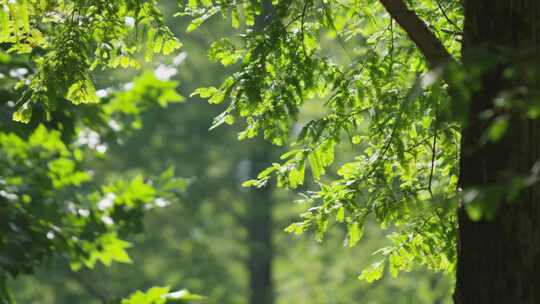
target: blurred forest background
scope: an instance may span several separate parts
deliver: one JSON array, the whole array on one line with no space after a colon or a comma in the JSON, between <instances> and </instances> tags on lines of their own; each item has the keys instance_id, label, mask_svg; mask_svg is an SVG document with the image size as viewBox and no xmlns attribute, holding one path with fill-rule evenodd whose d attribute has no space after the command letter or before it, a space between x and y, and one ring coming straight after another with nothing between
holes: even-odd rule
<instances>
[{"instance_id":1,"label":"blurred forest background","mask_svg":"<svg viewBox=\"0 0 540 304\"><path fill-rule=\"evenodd\" d=\"M144 91L146 86L178 82L177 92L185 98L183 102L161 107L151 94L131 94L124 97L146 105L140 121L133 121L134 131L121 138L102 138L102 157L91 160L97 178L107 182L116 178L132 177L139 173L153 175L175 166L177 175L190 179L189 186L177 200L164 201L168 206L151 213L145 218L144 231L130 239L133 264L114 264L110 267L97 266L93 269L72 273L66 260L51 260L33 276L20 276L12 285L18 302L28 304L106 303L110 299L122 297L136 289L144 289L154 285L166 285L185 288L208 297L207 303L310 303L451 303L452 278L419 269L392 279L389 275L370 286L357 280L360 270L373 261L370 256L374 250L384 246L385 240L381 232L367 227L362 245L351 248L344 246L343 241L346 232L334 228L321 244L308 236L297 237L282 230L302 212L302 207L292 203L297 197L292 193L267 187L261 190L242 188L241 184L278 158L280 151L259 139L237 142L238 127L231 126L208 130L212 120L222 109L188 95L198 87L219 84L224 76L224 68L208 59L206 52L211 41L230 35L232 30L219 19L211 20L195 33L185 34L186 24L170 13L175 11L176 1L168 0L163 3L169 26L174 29L184 45L180 53L159 58L139 71L125 70L99 75L100 96L107 99L107 87L123 86L131 92ZM305 113L316 116L323 109L311 103ZM336 57L341 55L340 46L335 46ZM352 147L343 147L338 151L345 151ZM263 301L256 301L262 297L270 297Z\"/></svg>"}]
</instances>

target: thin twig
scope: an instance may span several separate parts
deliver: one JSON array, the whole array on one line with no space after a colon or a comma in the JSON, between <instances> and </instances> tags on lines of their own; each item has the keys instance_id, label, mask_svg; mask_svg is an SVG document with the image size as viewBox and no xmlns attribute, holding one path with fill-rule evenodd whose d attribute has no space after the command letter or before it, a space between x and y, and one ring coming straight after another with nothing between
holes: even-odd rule
<instances>
[{"instance_id":1,"label":"thin twig","mask_svg":"<svg viewBox=\"0 0 540 304\"><path fill-rule=\"evenodd\" d=\"M436 130L433 139L432 151L431 168L429 179L429 184L428 188L431 198L433 198L432 185L433 178L435 165L436 155L436 150L437 134L438 134Z\"/></svg>"},{"instance_id":2,"label":"thin twig","mask_svg":"<svg viewBox=\"0 0 540 304\"><path fill-rule=\"evenodd\" d=\"M390 21L390 36L391 34L390 41L390 48L389 52L390 58L390 64L389 77L391 78L393 74L394 56L394 29L393 27L394 23L394 19L391 18Z\"/></svg>"},{"instance_id":3,"label":"thin twig","mask_svg":"<svg viewBox=\"0 0 540 304\"><path fill-rule=\"evenodd\" d=\"M461 32L462 30L454 21L450 19L442 5L439 0L435 0L436 3L439 9L440 10L447 21L459 31L457 32Z\"/></svg>"}]
</instances>

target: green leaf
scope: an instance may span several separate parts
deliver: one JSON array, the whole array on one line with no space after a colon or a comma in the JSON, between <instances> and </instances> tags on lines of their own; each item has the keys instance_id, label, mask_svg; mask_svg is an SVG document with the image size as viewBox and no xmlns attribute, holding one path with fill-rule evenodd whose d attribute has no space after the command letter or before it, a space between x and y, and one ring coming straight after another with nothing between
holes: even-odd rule
<instances>
[{"instance_id":1,"label":"green leaf","mask_svg":"<svg viewBox=\"0 0 540 304\"><path fill-rule=\"evenodd\" d=\"M363 235L363 227L364 226L359 223L354 222L348 225L348 236L347 243L348 247L352 247L356 245L361 239Z\"/></svg>"},{"instance_id":2,"label":"green leaf","mask_svg":"<svg viewBox=\"0 0 540 304\"><path fill-rule=\"evenodd\" d=\"M343 223L345 220L345 208L342 206L340 206L336 214L336 220L341 223Z\"/></svg>"},{"instance_id":3,"label":"green leaf","mask_svg":"<svg viewBox=\"0 0 540 304\"><path fill-rule=\"evenodd\" d=\"M396 278L400 271L410 271L412 268L412 264L413 256L404 250L402 249L398 252L394 252L390 254L388 259L389 263L389 271L392 277Z\"/></svg>"},{"instance_id":4,"label":"green leaf","mask_svg":"<svg viewBox=\"0 0 540 304\"><path fill-rule=\"evenodd\" d=\"M225 95L218 89L214 87L208 87L206 88L199 88L194 91L190 96L191 97L198 95L203 98L208 99L209 104L219 104L223 102L224 100Z\"/></svg>"},{"instance_id":5,"label":"green leaf","mask_svg":"<svg viewBox=\"0 0 540 304\"><path fill-rule=\"evenodd\" d=\"M93 268L98 261L106 266L110 266L112 262L125 263L133 263L126 250L131 247L131 243L118 238L115 232L110 232L105 234L104 234L93 244L88 244L92 250L89 250L89 257L83 260L84 264L89 268ZM72 266L72 269L77 269L81 267L75 262Z\"/></svg>"},{"instance_id":6,"label":"green leaf","mask_svg":"<svg viewBox=\"0 0 540 304\"><path fill-rule=\"evenodd\" d=\"M314 177L316 180L320 179L321 175L324 174L324 170L320 157L320 152L314 152L308 156L308 159L312 173Z\"/></svg>"},{"instance_id":7,"label":"green leaf","mask_svg":"<svg viewBox=\"0 0 540 304\"><path fill-rule=\"evenodd\" d=\"M192 21L189 25L186 30L187 34L193 31L203 24L203 23L218 12L220 11L220 7L218 6L214 6L204 14L201 16L193 20Z\"/></svg>"},{"instance_id":8,"label":"green leaf","mask_svg":"<svg viewBox=\"0 0 540 304\"><path fill-rule=\"evenodd\" d=\"M88 79L83 79L85 80L80 80L72 84L69 88L66 95L66 99L70 100L73 103L77 105L81 104L94 103L99 103L99 98L96 93L96 90L92 81Z\"/></svg>"},{"instance_id":9,"label":"green leaf","mask_svg":"<svg viewBox=\"0 0 540 304\"><path fill-rule=\"evenodd\" d=\"M361 274L358 278L360 280L365 281L368 283L372 283L373 281L381 279L384 273L385 267L385 263L384 261L381 261L374 263L367 268L363 270Z\"/></svg>"},{"instance_id":10,"label":"green leaf","mask_svg":"<svg viewBox=\"0 0 540 304\"><path fill-rule=\"evenodd\" d=\"M504 116L500 116L491 124L488 131L488 135L490 140L495 142L499 141L503 137L507 130L509 124L508 117Z\"/></svg>"},{"instance_id":11,"label":"green leaf","mask_svg":"<svg viewBox=\"0 0 540 304\"><path fill-rule=\"evenodd\" d=\"M301 222L298 222L290 224L289 226L284 229L284 231L288 233L292 233L296 235L298 235L302 234L308 229L311 222L309 221L305 221Z\"/></svg>"},{"instance_id":12,"label":"green leaf","mask_svg":"<svg viewBox=\"0 0 540 304\"><path fill-rule=\"evenodd\" d=\"M235 120L234 116L232 115L226 115L224 119L224 122L228 125L230 125L234 124Z\"/></svg>"},{"instance_id":13,"label":"green leaf","mask_svg":"<svg viewBox=\"0 0 540 304\"><path fill-rule=\"evenodd\" d=\"M233 8L231 11L231 24L233 28L239 28L240 26L239 16L238 9Z\"/></svg>"},{"instance_id":14,"label":"green leaf","mask_svg":"<svg viewBox=\"0 0 540 304\"><path fill-rule=\"evenodd\" d=\"M29 102L25 102L18 110L13 113L12 118L14 121L24 123L29 123L32 115L32 110Z\"/></svg>"},{"instance_id":15,"label":"green leaf","mask_svg":"<svg viewBox=\"0 0 540 304\"><path fill-rule=\"evenodd\" d=\"M303 185L304 181L305 171L305 166L301 165L291 170L290 170L288 175L290 186L293 189L297 188L298 186Z\"/></svg>"},{"instance_id":16,"label":"green leaf","mask_svg":"<svg viewBox=\"0 0 540 304\"><path fill-rule=\"evenodd\" d=\"M128 298L121 301L121 304L166 304L166 297L169 292L170 288L168 287L153 287L146 291L147 292L137 291Z\"/></svg>"},{"instance_id":17,"label":"green leaf","mask_svg":"<svg viewBox=\"0 0 540 304\"><path fill-rule=\"evenodd\" d=\"M178 40L174 39L168 39L164 44L163 49L163 53L164 55L168 55L170 54L174 51L181 48L182 45Z\"/></svg>"},{"instance_id":18,"label":"green leaf","mask_svg":"<svg viewBox=\"0 0 540 304\"><path fill-rule=\"evenodd\" d=\"M6 42L10 39L10 35L9 14L2 8L0 6L0 42Z\"/></svg>"},{"instance_id":19,"label":"green leaf","mask_svg":"<svg viewBox=\"0 0 540 304\"><path fill-rule=\"evenodd\" d=\"M332 140L327 140L318 148L310 154L308 156L308 160L314 177L317 181L325 172L325 168L333 163L334 159L334 150L335 142Z\"/></svg>"}]
</instances>

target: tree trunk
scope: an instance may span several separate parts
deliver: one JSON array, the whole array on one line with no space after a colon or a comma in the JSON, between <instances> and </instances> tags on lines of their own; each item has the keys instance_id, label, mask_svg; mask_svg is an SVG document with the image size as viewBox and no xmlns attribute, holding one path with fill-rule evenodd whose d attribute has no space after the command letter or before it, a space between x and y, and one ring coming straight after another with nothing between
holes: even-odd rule
<instances>
[{"instance_id":1,"label":"tree trunk","mask_svg":"<svg viewBox=\"0 0 540 304\"><path fill-rule=\"evenodd\" d=\"M247 206L247 223L249 248L248 267L249 271L250 299L249 303L254 304L272 304L274 300L272 277L272 263L273 257L272 234L272 212L273 200L272 193L273 187L269 185L260 189L253 188L249 190ZM256 148L251 151L251 178L256 178L257 174L269 166L273 159L272 146L260 139L259 142L255 144Z\"/></svg>"},{"instance_id":2,"label":"tree trunk","mask_svg":"<svg viewBox=\"0 0 540 304\"><path fill-rule=\"evenodd\" d=\"M274 187L269 184L260 189L251 188L248 195L247 216L248 242L249 253L248 262L250 295L249 304L273 304L274 300L274 290L272 278L273 245L272 242L272 213L273 199L272 195ZM275 147L263 139L258 137L251 150L249 158L251 163L251 179L257 178L258 173L269 167L277 155L274 155ZM271 2L267 0L263 1L262 13L256 17L255 24L255 29L259 31L264 29L272 20L268 18L273 10Z\"/></svg>"},{"instance_id":3,"label":"tree trunk","mask_svg":"<svg viewBox=\"0 0 540 304\"><path fill-rule=\"evenodd\" d=\"M494 100L503 91L512 89L519 85L528 88L523 100L530 103L538 100L531 98L538 87L538 74L525 76L525 67L538 73L539 44L540 0L464 0L465 10L465 20L463 53L465 65L469 67L478 66L480 60L497 55L505 59L482 74L480 89L471 96L468 123L463 129L460 171L460 184L463 189L473 186L482 186L509 181L512 176L529 174L540 154L539 137L540 133L539 124L536 120L527 119L523 113L513 109L509 126L505 136L499 142L480 145L481 138L489 123L479 118L480 114L488 109L492 109ZM490 202L499 206L494 220L471 221L462 206L457 213L459 226L457 279L454 297L456 303L478 304L487 303L540 303L540 207L538 186L532 186L523 191L512 204L503 200ZM513 65L518 79L509 80L503 75L504 68Z\"/></svg>"}]
</instances>

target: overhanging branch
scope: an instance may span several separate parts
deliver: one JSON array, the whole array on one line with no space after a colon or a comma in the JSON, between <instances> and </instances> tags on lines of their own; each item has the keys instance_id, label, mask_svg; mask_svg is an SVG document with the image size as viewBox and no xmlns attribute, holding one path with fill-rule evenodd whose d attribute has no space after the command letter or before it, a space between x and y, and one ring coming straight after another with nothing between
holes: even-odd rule
<instances>
[{"instance_id":1,"label":"overhanging branch","mask_svg":"<svg viewBox=\"0 0 540 304\"><path fill-rule=\"evenodd\" d=\"M430 66L434 67L454 61L454 58L451 56L443 45L429 29L426 25L414 12L409 9L403 0L379 0L391 16L405 31L417 46L428 62Z\"/></svg>"}]
</instances>

